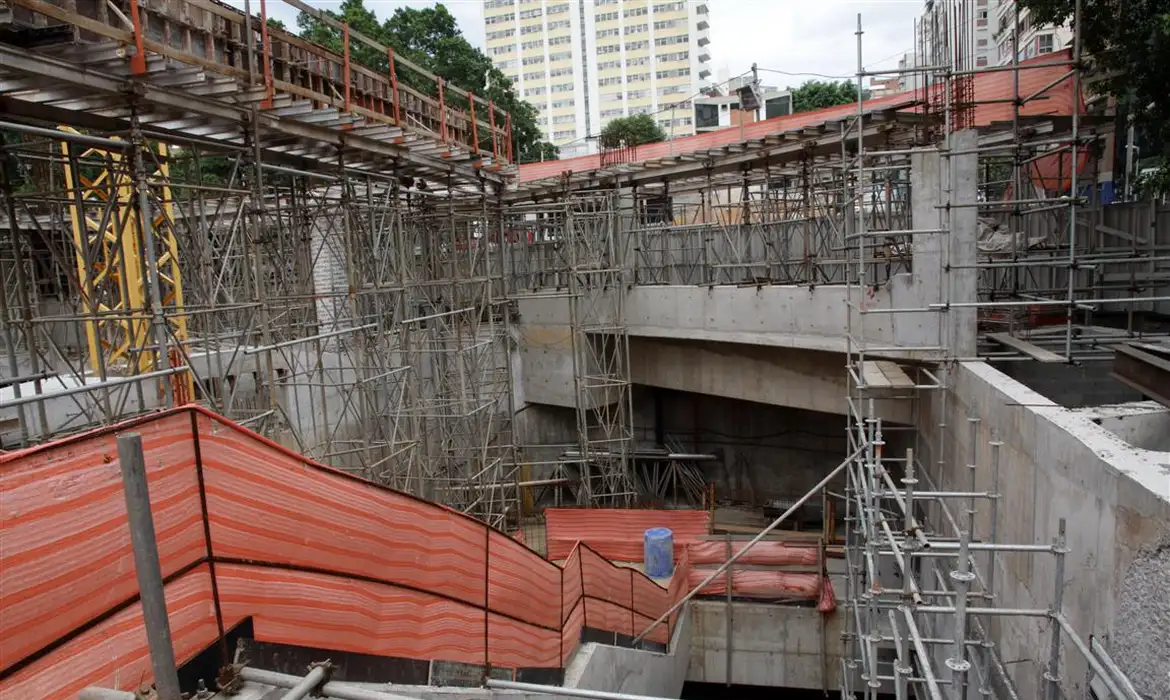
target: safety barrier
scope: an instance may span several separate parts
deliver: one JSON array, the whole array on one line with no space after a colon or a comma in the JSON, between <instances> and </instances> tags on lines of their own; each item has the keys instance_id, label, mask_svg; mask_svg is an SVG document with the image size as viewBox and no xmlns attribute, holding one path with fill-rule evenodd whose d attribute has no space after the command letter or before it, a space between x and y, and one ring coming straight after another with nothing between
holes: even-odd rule
<instances>
[{"instance_id":1,"label":"safety barrier","mask_svg":"<svg viewBox=\"0 0 1170 700\"><path fill-rule=\"evenodd\" d=\"M223 633L250 618L256 640L409 659L436 660L516 670L563 668L584 638L628 643L684 593L690 567L684 552L668 590L633 569L616 566L585 543L572 547L562 567L550 562L507 535L465 515L317 464L203 409L189 406L0 457L0 696L18 698L72 698L86 684L131 689L150 681L151 673L141 616L116 448L116 434L131 429L141 434L176 658L182 664L212 646ZM645 638L652 644L666 644L674 618Z\"/></svg>"},{"instance_id":2,"label":"safety barrier","mask_svg":"<svg viewBox=\"0 0 1170 700\"><path fill-rule=\"evenodd\" d=\"M643 562L643 532L652 527L666 527L672 530L676 562L685 559L688 568L682 573L676 570L675 580L681 578L688 590L695 588L715 569L747 546L745 541L711 539L709 535L710 517L708 510L643 510L558 508L546 510L546 534L550 559L557 560L562 553L579 542L611 560L626 562ZM793 542L761 541L739 557L731 576L731 594L736 597L753 599L819 601L819 607L829 613L835 608L831 584L825 575L821 548L816 541ZM727 575L722 573L702 588L700 595L727 595Z\"/></svg>"}]
</instances>

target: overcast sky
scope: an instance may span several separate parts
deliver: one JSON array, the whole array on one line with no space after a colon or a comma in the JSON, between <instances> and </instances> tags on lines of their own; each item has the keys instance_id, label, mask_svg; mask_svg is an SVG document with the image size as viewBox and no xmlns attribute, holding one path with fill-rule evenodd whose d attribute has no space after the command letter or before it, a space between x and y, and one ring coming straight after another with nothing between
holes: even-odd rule
<instances>
[{"instance_id":1,"label":"overcast sky","mask_svg":"<svg viewBox=\"0 0 1170 700\"><path fill-rule=\"evenodd\" d=\"M761 70L761 82L783 88L817 76L786 75L785 73L816 73L834 76L850 76L856 72L856 15L863 15L863 62L868 70L895 66L899 57L913 48L913 20L922 10L924 0L707 0L710 12L713 79L736 76L748 70L755 61ZM482 48L484 40L483 0L444 0L470 42ZM364 0L380 19L387 17L398 7L423 7L436 5L435 0ZM273 16L283 20L290 28L295 27L296 10L277 0L268 4ZM307 0L314 7L336 8L341 0ZM244 0L230 0L231 4L242 7Z\"/></svg>"}]
</instances>

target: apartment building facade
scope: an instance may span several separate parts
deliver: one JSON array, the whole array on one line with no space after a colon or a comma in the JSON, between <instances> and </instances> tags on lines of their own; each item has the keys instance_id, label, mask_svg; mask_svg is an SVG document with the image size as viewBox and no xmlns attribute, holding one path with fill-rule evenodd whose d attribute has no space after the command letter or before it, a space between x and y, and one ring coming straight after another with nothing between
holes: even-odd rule
<instances>
[{"instance_id":1,"label":"apartment building facade","mask_svg":"<svg viewBox=\"0 0 1170 700\"><path fill-rule=\"evenodd\" d=\"M1018 60L1023 61L1037 56L1062 50L1072 42L1073 32L1068 24L1060 26L1035 22L1028 7L1019 6L1016 0L999 0L996 19L996 26L993 37L996 47L996 58L993 64L1004 65L1012 63L1013 52L1018 52ZM1018 23L1018 45L1015 36L1017 28L1017 7L1019 12Z\"/></svg>"},{"instance_id":2,"label":"apartment building facade","mask_svg":"<svg viewBox=\"0 0 1170 700\"><path fill-rule=\"evenodd\" d=\"M596 136L612 119L642 113L653 114L669 136L694 134L692 97L708 84L710 60L709 13L705 0L485 0L486 51L493 63L512 79L522 97L539 109L541 126L548 140L560 147L562 157L581 155L597 150Z\"/></svg>"},{"instance_id":3,"label":"apartment building facade","mask_svg":"<svg viewBox=\"0 0 1170 700\"><path fill-rule=\"evenodd\" d=\"M968 70L997 64L997 47L994 37L996 31L998 10L1005 0L926 0L923 13L918 22L920 35L916 52L925 58L924 65L952 65L961 70Z\"/></svg>"}]
</instances>

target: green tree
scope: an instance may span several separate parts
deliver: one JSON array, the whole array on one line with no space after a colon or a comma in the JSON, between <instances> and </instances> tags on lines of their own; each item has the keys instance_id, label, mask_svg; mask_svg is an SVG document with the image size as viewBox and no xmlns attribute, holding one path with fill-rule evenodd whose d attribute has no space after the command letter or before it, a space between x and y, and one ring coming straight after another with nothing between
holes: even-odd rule
<instances>
[{"instance_id":1,"label":"green tree","mask_svg":"<svg viewBox=\"0 0 1170 700\"><path fill-rule=\"evenodd\" d=\"M396 54L443 78L447 83L492 101L498 107L511 115L515 156L521 163L556 158L558 149L543 141L536 108L520 98L511 80L500 71L483 52L471 45L463 36L454 17L442 3L423 9L399 8L383 22L360 0L344 0L336 11L324 10L330 17L349 24L351 29L395 50ZM296 20L302 37L340 53L343 49L341 31L303 11ZM388 71L388 58L384 53L359 41L350 41L351 60L382 72ZM399 69L398 80L423 94L438 95L435 81L413 71ZM446 99L450 105L463 109L467 108L466 100L451 93ZM481 133L481 148L491 150L491 135Z\"/></svg>"},{"instance_id":2,"label":"green tree","mask_svg":"<svg viewBox=\"0 0 1170 700\"><path fill-rule=\"evenodd\" d=\"M1170 170L1170 92L1167 88L1170 74L1170 2L1163 0L1081 0L1080 33L1083 54L1092 71L1094 89L1116 98L1120 110L1132 115L1138 128L1144 131L1157 156L1156 162L1162 170ZM1021 0L1021 7L1030 9L1033 24L1046 23L1063 24L1073 19L1076 0ZM1170 174L1147 178L1149 182L1170 182Z\"/></svg>"},{"instance_id":3,"label":"green tree","mask_svg":"<svg viewBox=\"0 0 1170 700\"><path fill-rule=\"evenodd\" d=\"M835 82L829 81L810 80L805 82L799 87L791 90L793 109L795 113L810 111L858 101L856 85L848 81Z\"/></svg>"},{"instance_id":4,"label":"green tree","mask_svg":"<svg viewBox=\"0 0 1170 700\"><path fill-rule=\"evenodd\" d=\"M634 146L666 140L667 135L651 114L638 114L632 116L615 119L607 124L603 129L600 136L601 146L607 148L613 148L621 145Z\"/></svg>"}]
</instances>

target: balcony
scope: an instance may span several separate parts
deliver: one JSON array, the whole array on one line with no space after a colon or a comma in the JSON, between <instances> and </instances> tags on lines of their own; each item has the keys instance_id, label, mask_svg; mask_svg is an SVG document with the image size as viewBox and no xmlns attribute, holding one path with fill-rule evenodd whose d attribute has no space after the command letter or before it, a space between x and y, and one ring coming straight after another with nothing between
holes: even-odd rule
<instances>
[{"instance_id":1,"label":"balcony","mask_svg":"<svg viewBox=\"0 0 1170 700\"><path fill-rule=\"evenodd\" d=\"M703 35L698 36L697 41L698 46L703 47L707 46L710 42L709 36L705 34L701 34Z\"/></svg>"},{"instance_id":2,"label":"balcony","mask_svg":"<svg viewBox=\"0 0 1170 700\"><path fill-rule=\"evenodd\" d=\"M705 30L709 28L709 22L705 14L700 16L696 26L700 30Z\"/></svg>"}]
</instances>

